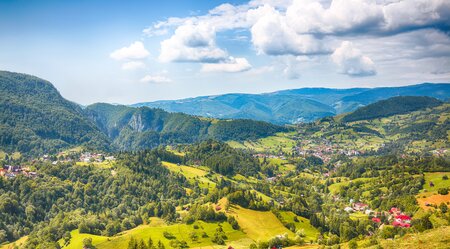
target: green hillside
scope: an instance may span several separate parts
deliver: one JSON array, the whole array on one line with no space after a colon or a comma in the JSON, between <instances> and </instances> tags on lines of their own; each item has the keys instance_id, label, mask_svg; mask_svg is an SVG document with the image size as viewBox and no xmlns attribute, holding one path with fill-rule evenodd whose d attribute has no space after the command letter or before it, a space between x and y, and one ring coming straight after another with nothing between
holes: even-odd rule
<instances>
[{"instance_id":1,"label":"green hillside","mask_svg":"<svg viewBox=\"0 0 450 249\"><path fill-rule=\"evenodd\" d=\"M362 120L367 120L377 118L386 117L398 114L402 114L422 109L435 107L443 103L435 98L428 97L408 96L402 96L400 97L395 97L384 100L362 107L351 113L344 116L342 121L347 122Z\"/></svg>"},{"instance_id":2,"label":"green hillside","mask_svg":"<svg viewBox=\"0 0 450 249\"><path fill-rule=\"evenodd\" d=\"M287 129L265 122L250 120L217 120L201 118L179 113L169 113L160 109L154 109L146 107L141 107L137 108L99 103L86 107L86 114L113 140L113 144L118 148L124 150L129 150L155 147L161 144L192 143L210 138L224 141L231 140L236 140L241 141L262 138Z\"/></svg>"},{"instance_id":3,"label":"green hillside","mask_svg":"<svg viewBox=\"0 0 450 249\"><path fill-rule=\"evenodd\" d=\"M99 149L108 149L109 139L88 119L83 116L83 111L80 107L73 103L64 99L54 87L51 83L33 76L22 74L0 71L0 145L1 149L7 152L15 152L13 151L25 152L29 154L38 154L49 153L69 147L79 145Z\"/></svg>"}]
</instances>

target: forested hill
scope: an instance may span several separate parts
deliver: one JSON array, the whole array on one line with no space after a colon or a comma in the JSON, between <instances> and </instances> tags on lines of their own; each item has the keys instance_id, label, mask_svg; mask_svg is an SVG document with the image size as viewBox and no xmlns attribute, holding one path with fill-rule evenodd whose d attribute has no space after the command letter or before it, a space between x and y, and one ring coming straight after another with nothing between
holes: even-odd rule
<instances>
[{"instance_id":1,"label":"forested hill","mask_svg":"<svg viewBox=\"0 0 450 249\"><path fill-rule=\"evenodd\" d=\"M377 118L386 117L399 114L403 114L414 111L422 109L435 107L441 105L443 102L437 99L429 97L411 96L401 96L399 97L394 97L371 104L360 108L353 112L346 115L342 118L342 121L349 122L361 120L365 120Z\"/></svg>"},{"instance_id":2,"label":"forested hill","mask_svg":"<svg viewBox=\"0 0 450 249\"><path fill-rule=\"evenodd\" d=\"M169 113L160 109L154 109L146 107L138 108L117 105L103 104L95 104L83 109L76 104L63 98L54 86L49 82L31 75L0 71L0 151L11 152L16 151L32 155L56 152L70 147L81 146L99 150L128 150L152 148L162 144L181 143L190 143L211 138L224 141L229 140L241 140L254 139L268 136L280 131L285 131L285 128L271 124L252 120L217 120L200 118L179 113Z\"/></svg>"},{"instance_id":3,"label":"forested hill","mask_svg":"<svg viewBox=\"0 0 450 249\"><path fill-rule=\"evenodd\" d=\"M50 153L66 147L81 145L102 149L106 149L109 144L109 138L99 130L91 121L84 117L82 109L77 105L63 98L50 82L41 79L30 75L0 71L0 149L9 152L16 151L25 152L33 154Z\"/></svg>"},{"instance_id":4,"label":"forested hill","mask_svg":"<svg viewBox=\"0 0 450 249\"><path fill-rule=\"evenodd\" d=\"M255 139L271 135L277 132L285 131L285 128L264 122L249 120L220 120L200 118L180 113L169 113L160 109L156 109L145 107L136 108L119 105L114 105L101 103L88 106L85 111L87 115L96 123L98 127L113 140L113 144L118 148L122 150L131 150L154 147L161 144L184 143L191 143L211 138L224 141L229 140L241 140Z\"/></svg>"}]
</instances>

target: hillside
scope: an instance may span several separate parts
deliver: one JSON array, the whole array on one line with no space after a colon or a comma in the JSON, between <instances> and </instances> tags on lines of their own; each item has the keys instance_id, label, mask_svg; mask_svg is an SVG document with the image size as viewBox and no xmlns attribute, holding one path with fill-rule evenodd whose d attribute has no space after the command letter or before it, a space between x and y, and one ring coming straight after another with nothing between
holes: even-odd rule
<instances>
[{"instance_id":1,"label":"hillside","mask_svg":"<svg viewBox=\"0 0 450 249\"><path fill-rule=\"evenodd\" d=\"M115 146L122 150L129 150L155 147L161 144L191 143L211 138L223 141L232 140L244 140L255 139L272 135L278 132L287 130L285 128L268 123L250 120L217 120L200 118L180 113L169 113L160 109L154 109L146 107L136 108L118 105L114 105L99 103L87 107L85 113L96 123L100 129L112 139Z\"/></svg>"},{"instance_id":2,"label":"hillside","mask_svg":"<svg viewBox=\"0 0 450 249\"><path fill-rule=\"evenodd\" d=\"M80 146L90 149L105 151L151 148L164 144L191 143L211 138L224 141L233 139L239 141L259 138L275 134L276 132L285 131L285 128L268 123L250 120L217 120L200 118L180 113L169 113L163 110L145 107L139 108L106 104L94 104L83 109L78 105L63 98L54 86L49 82L30 75L0 71L0 141L1 151L8 153L21 152L30 155L49 154L68 148Z\"/></svg>"},{"instance_id":3,"label":"hillside","mask_svg":"<svg viewBox=\"0 0 450 249\"><path fill-rule=\"evenodd\" d=\"M409 96L403 96L401 97L393 97L386 100L379 101L375 103L360 108L353 112L346 115L342 118L342 121L347 122L362 120L367 120L377 118L386 117L398 114L403 114L414 111L422 109L435 107L441 105L442 102L434 98L429 97Z\"/></svg>"},{"instance_id":4,"label":"hillside","mask_svg":"<svg viewBox=\"0 0 450 249\"><path fill-rule=\"evenodd\" d=\"M317 122L297 125L294 129L265 137L261 131L270 124L244 120L228 121L194 117L184 114L173 114L157 109L96 104L86 108L86 115L94 120L103 132L111 137L118 147L122 141L121 137L131 132L130 142L141 141L145 143L151 140L141 134L151 133L160 139L169 132L181 138L194 140L201 134L206 141L190 144L163 146L150 150L110 153L114 158L106 163L88 160L77 156L59 157L56 163L46 160L31 160L23 163L24 168L29 167L37 173L34 178L18 173L17 177L0 177L0 223L0 245L7 247L22 243L21 248L79 248L83 246L101 248L196 248L200 247L229 248L269 248L273 246L294 247L347 246L351 243L364 247L380 244L384 247L405 247L409 244L423 241L424 246L431 245L438 247L446 243L446 239L429 242L421 239L434 239L434 231L447 232L450 218L447 192L450 188L449 137L450 104L443 103L435 107L423 108L381 118L342 122L334 118L325 118ZM218 142L207 138L219 135L218 129L228 136L246 137L252 140ZM400 216L411 217L402 227L396 223L399 215L388 213L394 207L400 209ZM203 127L205 132L193 135L189 127ZM256 124L253 135L246 126ZM361 209L357 205L367 205Z\"/></svg>"},{"instance_id":5,"label":"hillside","mask_svg":"<svg viewBox=\"0 0 450 249\"><path fill-rule=\"evenodd\" d=\"M436 98L444 101L450 99L450 84L437 84L425 83L422 84L400 87L360 88L340 89L318 88L305 88L279 91L271 93L259 94L228 94L213 96L208 96L177 100L172 100L139 103L132 105L136 107L146 106L163 109L170 112L179 112L207 117L220 118L246 118L280 124L289 124L313 121L320 118L353 111L360 107L395 96L427 96Z\"/></svg>"},{"instance_id":6,"label":"hillside","mask_svg":"<svg viewBox=\"0 0 450 249\"><path fill-rule=\"evenodd\" d=\"M78 145L84 145L91 148L104 149L108 148L109 140L92 122L83 116L83 110L77 105L63 98L50 82L32 76L23 74L0 71L0 147L7 152L12 152L17 151L32 154L39 154L53 152L65 148Z\"/></svg>"}]
</instances>

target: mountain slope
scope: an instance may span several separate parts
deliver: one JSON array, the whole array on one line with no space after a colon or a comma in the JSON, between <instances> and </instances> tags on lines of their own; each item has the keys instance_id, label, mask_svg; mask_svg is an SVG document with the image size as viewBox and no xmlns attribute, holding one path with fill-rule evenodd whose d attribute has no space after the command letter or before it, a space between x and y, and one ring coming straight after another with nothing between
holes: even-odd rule
<instances>
[{"instance_id":1,"label":"mountain slope","mask_svg":"<svg viewBox=\"0 0 450 249\"><path fill-rule=\"evenodd\" d=\"M446 100L450 98L450 84L435 84L425 83L421 84L401 87L362 88L340 89L316 88L306 88L280 91L271 93L261 94L228 94L213 96L206 96L179 100L167 101L159 101L134 104L133 106L138 107L145 106L163 109L170 112L181 112L194 115L217 118L245 118L264 121L279 124L286 124L312 121L324 117L353 111L362 106L381 100L396 96L428 96L437 98L441 100Z\"/></svg>"},{"instance_id":2,"label":"mountain slope","mask_svg":"<svg viewBox=\"0 0 450 249\"><path fill-rule=\"evenodd\" d=\"M212 138L224 141L229 140L239 140L254 139L271 135L280 131L285 131L285 128L268 123L251 120L218 120L201 118L179 113L169 113L160 109L154 109L146 107L141 107L137 108L118 105L114 105L100 103L91 105L86 108L86 113L97 125L106 134L113 140L113 144L122 150L130 150L155 147L162 144L185 143L191 143L207 139Z\"/></svg>"},{"instance_id":3,"label":"mountain slope","mask_svg":"<svg viewBox=\"0 0 450 249\"><path fill-rule=\"evenodd\" d=\"M63 98L52 84L46 81L30 75L0 71L0 145L2 149L8 152L15 151L25 152L33 154L37 154L54 152L59 149L77 145L83 145L90 147L102 149L107 149L110 140L89 120L83 116L83 110L77 105Z\"/></svg>"},{"instance_id":4,"label":"mountain slope","mask_svg":"<svg viewBox=\"0 0 450 249\"><path fill-rule=\"evenodd\" d=\"M371 104L360 108L353 112L348 114L343 117L342 121L347 122L385 117L398 114L402 114L426 108L430 108L438 106L442 104L443 102L431 97L409 96L403 96L401 97L394 97Z\"/></svg>"}]
</instances>

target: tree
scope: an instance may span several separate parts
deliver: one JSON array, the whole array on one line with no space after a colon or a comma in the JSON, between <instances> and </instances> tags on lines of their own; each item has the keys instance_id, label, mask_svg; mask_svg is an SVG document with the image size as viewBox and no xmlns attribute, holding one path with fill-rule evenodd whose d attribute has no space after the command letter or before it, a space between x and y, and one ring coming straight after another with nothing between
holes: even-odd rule
<instances>
[{"instance_id":1,"label":"tree","mask_svg":"<svg viewBox=\"0 0 450 249\"><path fill-rule=\"evenodd\" d=\"M448 209L448 207L443 201L439 206L439 207L442 212L443 213L447 213Z\"/></svg>"},{"instance_id":2,"label":"tree","mask_svg":"<svg viewBox=\"0 0 450 249\"><path fill-rule=\"evenodd\" d=\"M65 231L67 232L65 233L63 238L64 240L64 245L66 245L70 244L71 237L71 233L69 231Z\"/></svg>"},{"instance_id":3,"label":"tree","mask_svg":"<svg viewBox=\"0 0 450 249\"><path fill-rule=\"evenodd\" d=\"M128 245L128 249L138 249L138 243L135 239L134 237L131 237L129 242Z\"/></svg>"},{"instance_id":4,"label":"tree","mask_svg":"<svg viewBox=\"0 0 450 249\"><path fill-rule=\"evenodd\" d=\"M83 243L83 247L86 248L90 248L88 249L94 248L92 244L92 238L90 237L86 237L88 238L84 238L82 242Z\"/></svg>"}]
</instances>

